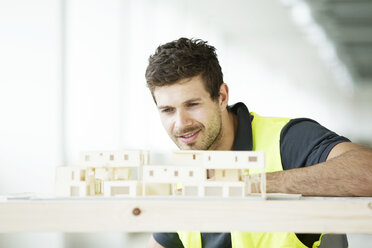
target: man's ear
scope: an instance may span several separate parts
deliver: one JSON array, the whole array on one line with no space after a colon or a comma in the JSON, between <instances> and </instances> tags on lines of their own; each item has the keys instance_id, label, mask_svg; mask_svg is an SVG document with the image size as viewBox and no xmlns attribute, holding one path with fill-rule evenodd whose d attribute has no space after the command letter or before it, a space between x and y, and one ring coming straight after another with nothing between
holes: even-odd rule
<instances>
[{"instance_id":1,"label":"man's ear","mask_svg":"<svg viewBox=\"0 0 372 248\"><path fill-rule=\"evenodd\" d=\"M219 100L219 104L221 111L224 111L226 108L228 103L229 95L229 91L228 87L226 83L222 83L220 87L219 94L220 92Z\"/></svg>"}]
</instances>

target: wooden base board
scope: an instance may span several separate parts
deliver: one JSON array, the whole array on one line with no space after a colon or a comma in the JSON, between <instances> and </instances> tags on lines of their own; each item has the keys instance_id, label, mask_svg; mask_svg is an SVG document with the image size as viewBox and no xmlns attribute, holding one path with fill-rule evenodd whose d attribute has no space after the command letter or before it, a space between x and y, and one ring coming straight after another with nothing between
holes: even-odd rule
<instances>
[{"instance_id":1,"label":"wooden base board","mask_svg":"<svg viewBox=\"0 0 372 248\"><path fill-rule=\"evenodd\" d=\"M212 232L249 231L317 233L329 232L334 233L367 233L372 234L372 198L308 198L304 197L299 200L265 200L227 199L215 198L203 199L180 197L176 199L154 197L138 198L120 198L116 197L104 198L93 198L61 199L6 200L0 201L0 232L110 232L114 231L123 232L143 232L189 230L195 230Z\"/></svg>"}]
</instances>

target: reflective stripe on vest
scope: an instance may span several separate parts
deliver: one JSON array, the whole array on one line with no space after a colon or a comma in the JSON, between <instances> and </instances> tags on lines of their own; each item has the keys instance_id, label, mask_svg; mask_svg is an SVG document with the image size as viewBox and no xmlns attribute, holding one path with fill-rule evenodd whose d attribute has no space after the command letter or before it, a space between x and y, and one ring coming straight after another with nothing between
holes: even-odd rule
<instances>
[{"instance_id":1,"label":"reflective stripe on vest","mask_svg":"<svg viewBox=\"0 0 372 248\"><path fill-rule=\"evenodd\" d=\"M252 112L253 118L252 125L253 151L265 151L265 158L266 172L282 171L283 170L280 153L280 136L282 128L289 122L290 118L266 117L262 117ZM294 233L285 233L281 232L277 233L264 233L254 232L248 233L236 232L232 232L231 235L232 248L254 247L265 248L307 248L297 237ZM202 248L201 236L200 232L178 232L180 238L185 248Z\"/></svg>"}]
</instances>

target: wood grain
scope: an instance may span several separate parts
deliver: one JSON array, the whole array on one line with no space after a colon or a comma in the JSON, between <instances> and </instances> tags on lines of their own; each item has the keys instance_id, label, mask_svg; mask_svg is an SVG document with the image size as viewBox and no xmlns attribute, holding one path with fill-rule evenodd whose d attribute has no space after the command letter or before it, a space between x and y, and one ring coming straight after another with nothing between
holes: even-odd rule
<instances>
[{"instance_id":1,"label":"wood grain","mask_svg":"<svg viewBox=\"0 0 372 248\"><path fill-rule=\"evenodd\" d=\"M180 198L176 199L158 198L92 198L71 200L67 199L23 200L7 200L0 201L0 232L124 232L138 232L192 230L215 232L242 231L298 232L305 233L323 232L340 233L367 233L372 234L372 198L304 198L300 200L274 200L212 199Z\"/></svg>"}]
</instances>

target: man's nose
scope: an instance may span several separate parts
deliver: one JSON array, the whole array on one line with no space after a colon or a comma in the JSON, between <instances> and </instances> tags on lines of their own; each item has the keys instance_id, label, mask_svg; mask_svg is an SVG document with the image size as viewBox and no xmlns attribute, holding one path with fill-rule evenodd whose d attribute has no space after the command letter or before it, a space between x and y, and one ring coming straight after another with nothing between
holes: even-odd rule
<instances>
[{"instance_id":1,"label":"man's nose","mask_svg":"<svg viewBox=\"0 0 372 248\"><path fill-rule=\"evenodd\" d=\"M175 124L175 128L178 129L183 128L192 124L192 121L190 117L186 111L180 110L181 111L177 111L176 116Z\"/></svg>"}]
</instances>

